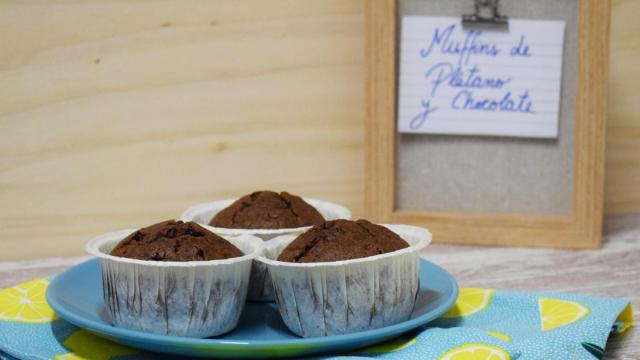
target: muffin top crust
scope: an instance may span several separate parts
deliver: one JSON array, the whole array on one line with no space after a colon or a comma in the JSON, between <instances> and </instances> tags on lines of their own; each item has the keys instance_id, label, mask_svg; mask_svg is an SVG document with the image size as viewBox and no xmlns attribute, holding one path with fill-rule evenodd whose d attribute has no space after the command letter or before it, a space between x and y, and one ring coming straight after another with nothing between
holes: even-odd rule
<instances>
[{"instance_id":1,"label":"muffin top crust","mask_svg":"<svg viewBox=\"0 0 640 360\"><path fill-rule=\"evenodd\" d=\"M259 191L243 196L214 216L209 224L216 227L254 229L269 229L292 228L315 225L321 223L325 220L319 212L300 197L286 192Z\"/></svg>"},{"instance_id":2,"label":"muffin top crust","mask_svg":"<svg viewBox=\"0 0 640 360\"><path fill-rule=\"evenodd\" d=\"M277 259L281 261L302 263L323 262L357 259L395 251L410 246L407 242L389 229L362 219L356 221L339 219L325 222L312 228L300 235L284 249Z\"/></svg>"},{"instance_id":3,"label":"muffin top crust","mask_svg":"<svg viewBox=\"0 0 640 360\"><path fill-rule=\"evenodd\" d=\"M240 250L228 241L193 222L186 222L170 220L139 229L122 240L109 253L114 256L143 260L160 261L197 261L218 260L244 256Z\"/></svg>"}]
</instances>

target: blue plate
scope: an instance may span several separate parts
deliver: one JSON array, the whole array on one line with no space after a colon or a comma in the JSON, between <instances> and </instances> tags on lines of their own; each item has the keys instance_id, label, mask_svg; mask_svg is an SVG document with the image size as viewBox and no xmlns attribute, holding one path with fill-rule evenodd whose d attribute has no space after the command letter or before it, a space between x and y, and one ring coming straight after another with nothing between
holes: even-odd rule
<instances>
[{"instance_id":1,"label":"blue plate","mask_svg":"<svg viewBox=\"0 0 640 360\"><path fill-rule=\"evenodd\" d=\"M114 341L133 347L163 353L191 356L237 358L288 357L327 353L336 353L352 350L390 339L427 323L447 311L454 303L458 294L457 284L450 274L438 266L422 259L420 265L420 290L412 316L408 321L378 329L343 335L311 338L300 338L289 331L282 321L274 303L247 303L237 327L234 331L218 337L202 339L151 334L112 326L108 320L103 299L99 260L93 259L69 269L54 278L48 287L46 295L48 302L60 317L73 324Z\"/></svg>"}]
</instances>

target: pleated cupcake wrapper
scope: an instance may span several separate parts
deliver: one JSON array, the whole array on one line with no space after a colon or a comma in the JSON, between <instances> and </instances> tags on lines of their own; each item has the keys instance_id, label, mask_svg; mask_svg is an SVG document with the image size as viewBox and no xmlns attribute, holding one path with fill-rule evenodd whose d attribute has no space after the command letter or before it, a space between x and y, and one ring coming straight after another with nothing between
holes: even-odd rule
<instances>
[{"instance_id":1,"label":"pleated cupcake wrapper","mask_svg":"<svg viewBox=\"0 0 640 360\"><path fill-rule=\"evenodd\" d=\"M272 282L266 265L258 262L254 260L251 270L248 290L247 295L247 300L261 302L272 302L275 298L274 296Z\"/></svg>"},{"instance_id":2,"label":"pleated cupcake wrapper","mask_svg":"<svg viewBox=\"0 0 640 360\"><path fill-rule=\"evenodd\" d=\"M253 301L274 301L274 296L271 281L264 265L255 263L251 272L251 278L248 292L247 299ZM230 205L238 199L229 199L195 205L185 210L181 216L181 220L185 221L193 221L202 225L208 225L212 218L222 210ZM309 229L310 225L305 227L276 229L244 229L213 227L209 227L214 232L221 235L226 236L253 235L265 241L268 241L276 237L284 235L298 235ZM335 203L309 198L302 198L308 203L319 211L326 220L345 219L351 219L351 213L347 208Z\"/></svg>"},{"instance_id":3,"label":"pleated cupcake wrapper","mask_svg":"<svg viewBox=\"0 0 640 360\"><path fill-rule=\"evenodd\" d=\"M410 247L393 252L360 259L320 263L293 263L274 260L295 237L290 235L281 236L266 243L264 255L256 260L267 265L273 284L277 304L281 315L288 328L298 336L309 337L337 335L378 328L408 320L412 312L419 286L419 252L431 242L431 235L427 230L417 227L405 225L384 225L408 242Z\"/></svg>"},{"instance_id":4,"label":"pleated cupcake wrapper","mask_svg":"<svg viewBox=\"0 0 640 360\"><path fill-rule=\"evenodd\" d=\"M246 255L240 257L220 260L179 262L147 261L112 256L108 254L117 243L136 230L125 230L102 235L90 240L85 249L90 253L100 258L105 303L108 317L115 326L159 334L194 337L209 337L223 334L235 328L245 303L252 263L255 258L261 254L264 244L261 239L248 235L224 237Z\"/></svg>"}]
</instances>

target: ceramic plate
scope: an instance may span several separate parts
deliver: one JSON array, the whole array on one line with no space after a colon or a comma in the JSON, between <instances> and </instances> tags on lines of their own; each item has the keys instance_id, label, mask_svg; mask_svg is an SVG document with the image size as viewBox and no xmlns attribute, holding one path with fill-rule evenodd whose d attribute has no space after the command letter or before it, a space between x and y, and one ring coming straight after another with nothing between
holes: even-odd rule
<instances>
[{"instance_id":1,"label":"ceramic plate","mask_svg":"<svg viewBox=\"0 0 640 360\"><path fill-rule=\"evenodd\" d=\"M47 289L47 299L50 305L61 318L80 327L117 342L133 347L162 353L192 356L234 358L292 357L324 353L337 353L352 350L390 339L427 323L447 311L455 302L458 292L457 284L451 275L443 269L425 260L420 261L420 291L412 316L408 321L378 329L343 335L302 339L289 331L281 319L275 303L247 303L237 327L234 331L218 337L201 339L151 334L112 326L108 320L103 300L100 264L96 258L73 267L54 278Z\"/></svg>"}]
</instances>

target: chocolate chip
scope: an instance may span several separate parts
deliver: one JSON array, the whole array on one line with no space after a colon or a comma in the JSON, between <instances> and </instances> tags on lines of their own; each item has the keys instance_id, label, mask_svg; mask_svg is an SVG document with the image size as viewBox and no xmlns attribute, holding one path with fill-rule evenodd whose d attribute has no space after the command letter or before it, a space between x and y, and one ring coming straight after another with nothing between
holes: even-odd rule
<instances>
[{"instance_id":1,"label":"chocolate chip","mask_svg":"<svg viewBox=\"0 0 640 360\"><path fill-rule=\"evenodd\" d=\"M171 227L173 228L169 228L165 233L165 236L169 238L174 238L176 235L177 231L175 227Z\"/></svg>"},{"instance_id":2,"label":"chocolate chip","mask_svg":"<svg viewBox=\"0 0 640 360\"><path fill-rule=\"evenodd\" d=\"M141 241L144 237L144 236L140 231L136 231L133 235L132 239L135 241Z\"/></svg>"}]
</instances>

